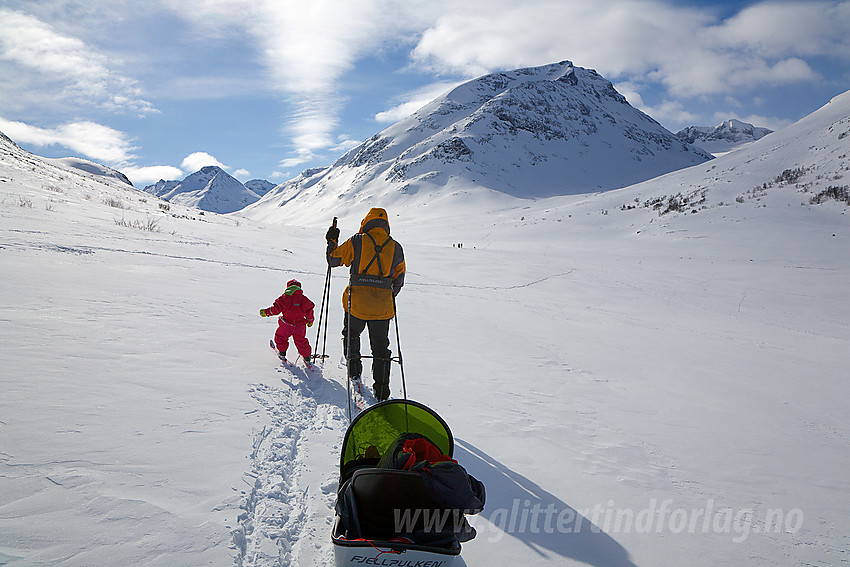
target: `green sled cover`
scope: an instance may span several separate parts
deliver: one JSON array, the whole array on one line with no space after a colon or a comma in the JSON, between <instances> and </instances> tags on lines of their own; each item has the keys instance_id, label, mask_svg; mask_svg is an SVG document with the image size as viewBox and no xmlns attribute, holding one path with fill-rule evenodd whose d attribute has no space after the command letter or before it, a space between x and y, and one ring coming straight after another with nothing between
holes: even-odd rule
<instances>
[{"instance_id":1,"label":"green sled cover","mask_svg":"<svg viewBox=\"0 0 850 567\"><path fill-rule=\"evenodd\" d=\"M426 405L410 400L388 400L369 407L355 417L347 429L343 442L340 463L340 484L346 480L356 469L365 466L375 466L389 446L403 433L417 433L429 438L446 456L453 457L454 442L451 431L443 419Z\"/></svg>"}]
</instances>

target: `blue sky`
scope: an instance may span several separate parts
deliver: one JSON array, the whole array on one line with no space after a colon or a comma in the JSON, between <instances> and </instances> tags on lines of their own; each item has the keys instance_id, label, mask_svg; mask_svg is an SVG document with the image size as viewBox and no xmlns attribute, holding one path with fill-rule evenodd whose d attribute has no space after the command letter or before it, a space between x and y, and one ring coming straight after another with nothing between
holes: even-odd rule
<instances>
[{"instance_id":1,"label":"blue sky","mask_svg":"<svg viewBox=\"0 0 850 567\"><path fill-rule=\"evenodd\" d=\"M281 183L309 167L330 165L338 156L454 85L485 73L565 60L601 72L633 104L673 131L689 125L713 125L732 117L777 130L810 113L850 87L850 0L833 1L481 0L0 0L0 130L30 152L49 157L79 156L120 169L140 188L161 178L178 180L206 165L218 164L242 181L259 177Z\"/></svg>"}]
</instances>

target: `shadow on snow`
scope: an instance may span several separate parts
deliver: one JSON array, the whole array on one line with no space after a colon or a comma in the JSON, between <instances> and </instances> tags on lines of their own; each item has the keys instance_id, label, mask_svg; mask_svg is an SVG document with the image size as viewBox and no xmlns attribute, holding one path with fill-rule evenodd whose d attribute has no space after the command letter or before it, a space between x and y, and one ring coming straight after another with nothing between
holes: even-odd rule
<instances>
[{"instance_id":1,"label":"shadow on snow","mask_svg":"<svg viewBox=\"0 0 850 567\"><path fill-rule=\"evenodd\" d=\"M635 567L625 549L616 541L573 508L525 477L511 470L468 442L455 439L456 444L454 456L470 473L485 484L487 499L485 509L481 515L488 520L490 526L477 525L481 527L478 537L486 541L507 534L521 541L542 558L548 558L553 554L599 567Z\"/></svg>"}]
</instances>

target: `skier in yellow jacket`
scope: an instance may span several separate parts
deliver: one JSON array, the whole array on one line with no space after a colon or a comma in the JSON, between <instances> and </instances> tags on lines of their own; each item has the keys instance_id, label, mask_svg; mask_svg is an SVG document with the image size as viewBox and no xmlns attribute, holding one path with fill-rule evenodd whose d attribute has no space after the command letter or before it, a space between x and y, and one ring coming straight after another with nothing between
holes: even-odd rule
<instances>
[{"instance_id":1,"label":"skier in yellow jacket","mask_svg":"<svg viewBox=\"0 0 850 567\"><path fill-rule=\"evenodd\" d=\"M379 208L372 208L363 220L359 232L339 245L339 229L332 225L326 236L328 244L327 259L329 267L350 266L350 285L345 289L342 300L345 313L342 333L344 353L347 361L349 379L359 380L362 372L362 364L360 356L360 334L368 326L373 363L372 368L375 396L379 402L388 399L390 392L389 382L391 355L389 348L389 328L391 319L395 316L394 299L404 284L405 266L402 246L390 237L390 230L386 210Z\"/></svg>"}]
</instances>

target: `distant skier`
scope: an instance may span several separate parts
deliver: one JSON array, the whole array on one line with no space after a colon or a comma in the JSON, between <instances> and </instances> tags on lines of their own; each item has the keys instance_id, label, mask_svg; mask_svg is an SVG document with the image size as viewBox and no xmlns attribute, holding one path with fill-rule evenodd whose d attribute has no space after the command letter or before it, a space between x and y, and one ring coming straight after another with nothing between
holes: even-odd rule
<instances>
[{"instance_id":1,"label":"distant skier","mask_svg":"<svg viewBox=\"0 0 850 567\"><path fill-rule=\"evenodd\" d=\"M372 370L375 397L379 402L388 399L391 392L389 387L391 355L389 348L389 327L391 319L395 316L394 299L404 284L405 266L402 246L390 237L390 229L386 210L379 208L372 208L363 220L359 232L347 240L342 245L338 245L339 229L332 225L327 233L327 260L330 267L351 266L351 283L343 293L343 305L345 312L343 327L343 349L348 365L349 379L359 380L362 372L360 349L360 334L368 326L373 363Z\"/></svg>"},{"instance_id":2,"label":"distant skier","mask_svg":"<svg viewBox=\"0 0 850 567\"><path fill-rule=\"evenodd\" d=\"M278 315L278 328L274 337L274 344L281 360L286 362L286 353L288 346L288 340L291 336L298 352L304 360L307 367L312 367L311 358L311 348L306 335L306 328L312 326L314 319L314 303L303 294L300 282L294 279L287 281L287 287L285 291L274 303L270 308L260 309L260 317L267 317Z\"/></svg>"}]
</instances>

